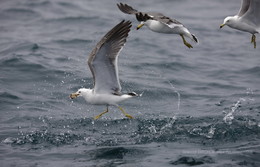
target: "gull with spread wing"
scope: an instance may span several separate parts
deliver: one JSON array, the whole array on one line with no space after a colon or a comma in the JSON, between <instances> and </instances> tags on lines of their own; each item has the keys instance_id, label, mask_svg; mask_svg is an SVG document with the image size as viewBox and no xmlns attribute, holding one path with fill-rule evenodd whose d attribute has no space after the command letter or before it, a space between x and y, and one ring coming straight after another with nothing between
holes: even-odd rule
<instances>
[{"instance_id":1,"label":"gull with spread wing","mask_svg":"<svg viewBox=\"0 0 260 167\"><path fill-rule=\"evenodd\" d=\"M251 43L253 43L255 49L256 47L256 38L255 34L260 32L260 0L241 0L241 6L239 11L237 15L233 16L229 16L225 18L223 24L220 25L220 29L221 28L226 25L227 25L232 28L243 31L248 32L252 34L251 41Z\"/></svg>"},{"instance_id":2,"label":"gull with spread wing","mask_svg":"<svg viewBox=\"0 0 260 167\"><path fill-rule=\"evenodd\" d=\"M75 93L70 94L70 98L73 99L79 96L81 96L88 102L92 104L99 105L106 105L107 107L105 111L93 118L97 119L104 114L108 112L108 106L111 105L117 106L122 112L125 116L129 118L134 118L125 112L118 104L118 103L138 95L134 92L126 94L121 94L121 87L118 74L118 56L124 45L128 36L131 26L131 21L122 21L109 31L97 44L90 54L88 60L88 65L92 74L94 82L94 89L81 88Z\"/></svg>"},{"instance_id":3,"label":"gull with spread wing","mask_svg":"<svg viewBox=\"0 0 260 167\"><path fill-rule=\"evenodd\" d=\"M155 32L161 33L172 34L179 34L181 37L183 41L184 45L185 45L189 48L193 48L191 44L186 41L185 37L191 38L190 39L198 44L198 40L196 36L190 33L190 32L183 24L176 20L163 15L164 14L153 12L140 12L128 5L126 4L120 3L116 5L118 6L118 7L123 13L135 15L137 20L141 22L137 27L137 29L139 29L144 25L145 25L151 30Z\"/></svg>"}]
</instances>

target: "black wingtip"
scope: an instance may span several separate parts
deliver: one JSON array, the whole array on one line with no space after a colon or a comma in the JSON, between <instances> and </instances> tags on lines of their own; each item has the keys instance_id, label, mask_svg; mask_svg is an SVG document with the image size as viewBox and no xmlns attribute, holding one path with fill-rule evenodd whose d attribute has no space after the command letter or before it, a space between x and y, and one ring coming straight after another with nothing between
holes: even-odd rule
<instances>
[{"instance_id":1,"label":"black wingtip","mask_svg":"<svg viewBox=\"0 0 260 167\"><path fill-rule=\"evenodd\" d=\"M128 27L129 30L129 32L132 25L132 22L129 20L125 21L127 20L122 20L121 22L117 24L114 28L115 29L118 27L122 28L123 27Z\"/></svg>"},{"instance_id":2,"label":"black wingtip","mask_svg":"<svg viewBox=\"0 0 260 167\"><path fill-rule=\"evenodd\" d=\"M140 13L136 13L136 19L141 22L142 21L146 21L152 18L148 15L149 14L138 12Z\"/></svg>"},{"instance_id":3,"label":"black wingtip","mask_svg":"<svg viewBox=\"0 0 260 167\"><path fill-rule=\"evenodd\" d=\"M117 7L124 13L129 14L134 14L138 12L138 11L129 5L121 3L117 3Z\"/></svg>"},{"instance_id":4,"label":"black wingtip","mask_svg":"<svg viewBox=\"0 0 260 167\"><path fill-rule=\"evenodd\" d=\"M191 34L195 42L198 43L199 42L195 35Z\"/></svg>"},{"instance_id":5,"label":"black wingtip","mask_svg":"<svg viewBox=\"0 0 260 167\"><path fill-rule=\"evenodd\" d=\"M120 9L123 4L121 3L117 3L117 7Z\"/></svg>"},{"instance_id":6,"label":"black wingtip","mask_svg":"<svg viewBox=\"0 0 260 167\"><path fill-rule=\"evenodd\" d=\"M128 95L132 96L135 97L133 96L138 96L138 94L134 92L130 92L132 93L128 93Z\"/></svg>"}]
</instances>

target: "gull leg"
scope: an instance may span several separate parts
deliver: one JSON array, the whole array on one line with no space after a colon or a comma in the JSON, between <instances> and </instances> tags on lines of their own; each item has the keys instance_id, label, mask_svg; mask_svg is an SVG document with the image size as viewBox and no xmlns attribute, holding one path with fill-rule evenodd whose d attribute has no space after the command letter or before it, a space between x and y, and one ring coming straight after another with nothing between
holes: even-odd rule
<instances>
[{"instance_id":1,"label":"gull leg","mask_svg":"<svg viewBox=\"0 0 260 167\"><path fill-rule=\"evenodd\" d=\"M251 43L255 44L254 45L254 48L256 48L256 36L253 34L251 38Z\"/></svg>"},{"instance_id":2,"label":"gull leg","mask_svg":"<svg viewBox=\"0 0 260 167\"><path fill-rule=\"evenodd\" d=\"M182 39L184 44L189 48L193 48L192 45L187 42L182 34L179 35L183 38Z\"/></svg>"},{"instance_id":3,"label":"gull leg","mask_svg":"<svg viewBox=\"0 0 260 167\"><path fill-rule=\"evenodd\" d=\"M95 120L99 118L103 115L108 112L108 105L107 108L105 111L98 115L94 117L94 121Z\"/></svg>"},{"instance_id":4,"label":"gull leg","mask_svg":"<svg viewBox=\"0 0 260 167\"><path fill-rule=\"evenodd\" d=\"M118 106L117 106L125 116L131 119L133 118L133 117L125 112L122 107Z\"/></svg>"},{"instance_id":5,"label":"gull leg","mask_svg":"<svg viewBox=\"0 0 260 167\"><path fill-rule=\"evenodd\" d=\"M251 41L252 44L254 41L254 34L252 34Z\"/></svg>"}]
</instances>

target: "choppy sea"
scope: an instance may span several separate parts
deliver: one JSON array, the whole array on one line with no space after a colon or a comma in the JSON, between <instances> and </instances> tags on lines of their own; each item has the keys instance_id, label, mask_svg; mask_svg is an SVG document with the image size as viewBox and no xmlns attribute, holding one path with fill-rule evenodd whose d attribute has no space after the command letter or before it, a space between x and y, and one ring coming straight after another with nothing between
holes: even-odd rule
<instances>
[{"instance_id":1,"label":"choppy sea","mask_svg":"<svg viewBox=\"0 0 260 167\"><path fill-rule=\"evenodd\" d=\"M240 6L240 0L151 0L147 1L113 0L9 0L0 0L0 164L4 167L166 167L176 166L260 167L260 36L257 34L257 49L250 44L251 34L225 27L220 30L219 26L227 15L235 15ZM86 62L88 55L102 36L123 19L133 21L133 27L126 44L119 57L119 72L123 92L134 91L143 96L126 101L120 105L135 119L126 119L116 107L110 107L110 111L97 121L92 118L105 110L105 106L88 105L82 98L71 100L68 95L81 87L92 88L92 77ZM182 22L200 40L199 44L191 43L194 48L190 49L183 45L180 36L151 32L146 26L137 31L135 27L138 23L134 16L123 14L115 5L120 2L126 3L141 11L154 11L161 12Z\"/></svg>"}]
</instances>

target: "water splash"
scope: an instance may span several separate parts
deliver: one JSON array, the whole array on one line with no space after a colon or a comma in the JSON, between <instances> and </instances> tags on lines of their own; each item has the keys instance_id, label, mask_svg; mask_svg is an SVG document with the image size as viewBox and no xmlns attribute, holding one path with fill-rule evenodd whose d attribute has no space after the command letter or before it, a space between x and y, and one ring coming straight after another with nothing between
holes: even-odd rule
<instances>
[{"instance_id":1,"label":"water splash","mask_svg":"<svg viewBox=\"0 0 260 167\"><path fill-rule=\"evenodd\" d=\"M160 136L166 133L168 132L166 131L172 131L172 127L173 127L177 119L177 117L173 109L172 116L169 118L168 118L166 123L160 127L155 125L152 125L149 127L148 128L151 134L157 135ZM154 71L154 74L158 75L159 77L160 78L166 81L170 86L170 87L177 95L178 100L177 101L177 112L181 111L180 110L181 96L179 92L174 86L169 79L165 78L160 72L156 71Z\"/></svg>"},{"instance_id":2,"label":"water splash","mask_svg":"<svg viewBox=\"0 0 260 167\"><path fill-rule=\"evenodd\" d=\"M251 88L247 88L246 92L246 96L244 97L239 98L239 100L232 106L230 111L224 116L223 121L228 124L231 125L233 120L234 120L234 114L238 109L241 105L242 102L249 101L254 101L254 98L249 97L254 94L253 90Z\"/></svg>"},{"instance_id":3,"label":"water splash","mask_svg":"<svg viewBox=\"0 0 260 167\"><path fill-rule=\"evenodd\" d=\"M177 95L178 96L177 109L179 112L180 108L180 101L181 99L180 94L169 80L168 79L168 83L169 83L171 87Z\"/></svg>"},{"instance_id":4,"label":"water splash","mask_svg":"<svg viewBox=\"0 0 260 167\"><path fill-rule=\"evenodd\" d=\"M244 98L240 98L234 105L233 108L232 106L230 112L229 112L224 116L223 121L228 124L231 125L232 123L233 118L234 120L234 115L233 115L240 105L241 103L241 101L245 101L245 99Z\"/></svg>"},{"instance_id":5,"label":"water splash","mask_svg":"<svg viewBox=\"0 0 260 167\"><path fill-rule=\"evenodd\" d=\"M213 138L216 130L215 126L213 126L215 125L211 126L206 136L206 137L210 139Z\"/></svg>"},{"instance_id":6,"label":"water splash","mask_svg":"<svg viewBox=\"0 0 260 167\"><path fill-rule=\"evenodd\" d=\"M161 133L165 133L166 130L171 129L172 129L173 126L177 119L177 117L175 116L173 116L172 119L169 120L168 123L167 123L163 126L161 127L160 132Z\"/></svg>"},{"instance_id":7,"label":"water splash","mask_svg":"<svg viewBox=\"0 0 260 167\"><path fill-rule=\"evenodd\" d=\"M157 72L155 72L159 75L160 79L161 77L164 81L165 79L170 86L172 90L176 93L178 98L177 105L177 110L179 113L180 109L180 103L181 99L180 94L178 91L177 89L176 91L176 89L169 79L165 78L161 73ZM175 116L173 112L173 119L175 119Z\"/></svg>"}]
</instances>

